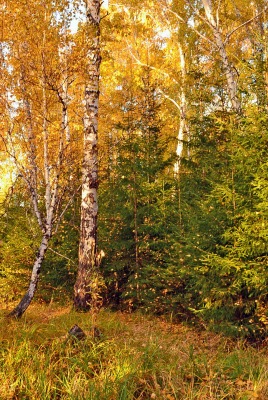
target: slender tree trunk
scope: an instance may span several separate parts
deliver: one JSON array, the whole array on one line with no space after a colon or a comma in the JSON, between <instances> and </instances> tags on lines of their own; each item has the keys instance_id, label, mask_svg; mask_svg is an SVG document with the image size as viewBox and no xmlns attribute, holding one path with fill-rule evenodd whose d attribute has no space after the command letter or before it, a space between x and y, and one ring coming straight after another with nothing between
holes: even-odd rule
<instances>
[{"instance_id":1,"label":"slender tree trunk","mask_svg":"<svg viewBox=\"0 0 268 400\"><path fill-rule=\"evenodd\" d=\"M47 249L48 248L49 240L51 236L51 232L44 233L38 252L32 271L30 283L27 291L19 303L9 315L13 317L17 318L21 317L30 304L32 300L37 289L39 277L43 260Z\"/></svg>"},{"instance_id":2,"label":"slender tree trunk","mask_svg":"<svg viewBox=\"0 0 268 400\"><path fill-rule=\"evenodd\" d=\"M62 49L61 50L61 59L63 67L63 70L62 75L63 73L62 82L62 87L61 94L57 94L60 95L60 100L62 104L63 108L62 119L62 128L65 133L67 142L70 142L70 129L69 125L68 106L68 88L69 84L68 69L68 65L66 52L68 47L67 36L67 29L65 25L64 28L64 44Z\"/></svg>"},{"instance_id":3,"label":"slender tree trunk","mask_svg":"<svg viewBox=\"0 0 268 400\"><path fill-rule=\"evenodd\" d=\"M80 238L79 249L79 262L77 278L74 289L74 307L78 310L89 310L91 307L91 277L95 273L99 263L97 253L97 226L98 204L97 198L98 178L98 155L97 151L98 135L98 115L99 93L99 79L101 58L100 53L100 0L87 0L86 5L88 32L88 38L89 44L87 58L87 71L85 95L84 138L84 156L82 170L82 190L81 213Z\"/></svg>"},{"instance_id":4,"label":"slender tree trunk","mask_svg":"<svg viewBox=\"0 0 268 400\"><path fill-rule=\"evenodd\" d=\"M28 123L28 137L30 141L30 147L28 151L28 155L30 171L27 175L24 170L20 168L16 158L15 159L18 169L26 184L31 195L32 205L40 228L42 232L42 238L33 267L29 286L27 291L19 303L9 315L16 318L21 317L31 303L37 288L42 265L52 234L55 213L58 203L59 179L62 167L64 147L63 143L64 131L64 126L60 134L59 147L57 161L55 169L55 176L53 180L53 184L51 184L51 180L49 161L49 154L47 120L47 109L46 82L44 70L45 60L45 55L43 52L42 57L42 83L43 105L42 109L43 113L43 149L45 188L45 207L46 213L44 217L40 210L38 202L37 179L36 150L34 140L34 133L32 127L32 117L30 105L26 98L24 102L24 108ZM63 108L63 119L64 117L64 106Z\"/></svg>"},{"instance_id":5,"label":"slender tree trunk","mask_svg":"<svg viewBox=\"0 0 268 400\"><path fill-rule=\"evenodd\" d=\"M266 14L268 13L264 10L264 5L260 2L255 2L254 13L257 17L255 22L255 26L253 31L249 36L254 50L257 63L256 72L260 74L260 76L257 80L257 87L256 93L258 100L258 104L268 110L268 45L268 32L267 25L265 22L267 19ZM263 12L260 11L263 10Z\"/></svg>"},{"instance_id":6,"label":"slender tree trunk","mask_svg":"<svg viewBox=\"0 0 268 400\"><path fill-rule=\"evenodd\" d=\"M231 103L232 108L235 112L240 113L241 111L241 104L238 98L237 93L237 77L231 62L228 57L225 46L220 29L218 23L215 19L213 14L211 0L202 0L204 7L207 19L213 32L214 37L220 56L222 62L223 68L226 78L229 99Z\"/></svg>"},{"instance_id":7,"label":"slender tree trunk","mask_svg":"<svg viewBox=\"0 0 268 400\"><path fill-rule=\"evenodd\" d=\"M138 223L138 206L136 188L136 174L134 171L134 177L133 184L134 182L133 189L133 201L134 221L134 231L135 253L135 273L136 287L137 299L139 302L140 298L140 287L139 282L140 278L139 273L140 265L139 244Z\"/></svg>"},{"instance_id":8,"label":"slender tree trunk","mask_svg":"<svg viewBox=\"0 0 268 400\"><path fill-rule=\"evenodd\" d=\"M185 134L185 130L187 129L186 118L187 101L186 96L186 74L185 59L183 50L182 46L179 42L178 44L180 57L181 79L181 83L180 106L180 121L178 135L178 141L176 150L176 154L178 158L178 159L174 166L174 170L175 174L179 173L181 159L183 151L184 146Z\"/></svg>"}]
</instances>

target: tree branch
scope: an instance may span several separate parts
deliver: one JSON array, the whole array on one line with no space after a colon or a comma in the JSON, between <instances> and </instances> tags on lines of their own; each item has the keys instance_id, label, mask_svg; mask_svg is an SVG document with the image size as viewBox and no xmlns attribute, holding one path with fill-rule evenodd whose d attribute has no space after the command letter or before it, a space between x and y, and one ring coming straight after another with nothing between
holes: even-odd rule
<instances>
[{"instance_id":1,"label":"tree branch","mask_svg":"<svg viewBox=\"0 0 268 400\"><path fill-rule=\"evenodd\" d=\"M76 265L76 264L73 260L66 256L54 250L50 247L48 247L48 251L49 250L59 256L69 261L74 265Z\"/></svg>"},{"instance_id":2,"label":"tree branch","mask_svg":"<svg viewBox=\"0 0 268 400\"><path fill-rule=\"evenodd\" d=\"M233 29L230 33L227 34L225 40L224 39L224 44L226 44L230 38L232 34L236 32L239 29L249 24L257 18L268 9L268 6L267 6L255 16L249 20L241 24L237 27Z\"/></svg>"}]
</instances>

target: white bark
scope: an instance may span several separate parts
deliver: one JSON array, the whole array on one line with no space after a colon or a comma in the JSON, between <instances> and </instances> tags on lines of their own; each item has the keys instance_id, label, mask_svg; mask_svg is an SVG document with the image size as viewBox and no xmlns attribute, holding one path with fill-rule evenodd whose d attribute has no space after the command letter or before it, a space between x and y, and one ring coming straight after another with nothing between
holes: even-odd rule
<instances>
[{"instance_id":1,"label":"white bark","mask_svg":"<svg viewBox=\"0 0 268 400\"><path fill-rule=\"evenodd\" d=\"M230 61L226 51L225 45L219 25L218 18L215 19L212 8L211 0L202 0L204 7L207 19L212 30L222 63L224 72L226 77L227 87L229 99L231 103L232 108L235 112L240 113L241 111L241 104L238 98L237 93L237 76L231 62Z\"/></svg>"},{"instance_id":2,"label":"white bark","mask_svg":"<svg viewBox=\"0 0 268 400\"><path fill-rule=\"evenodd\" d=\"M60 50L60 56L63 67L62 80L62 88L61 101L63 106L62 121L62 127L65 132L66 137L66 141L69 142L70 140L70 129L69 125L68 106L68 89L69 83L68 68L67 57L66 53L68 48L67 41L67 37L66 26L64 26L64 42L63 49Z\"/></svg>"},{"instance_id":3,"label":"white bark","mask_svg":"<svg viewBox=\"0 0 268 400\"><path fill-rule=\"evenodd\" d=\"M30 304L38 285L39 276L43 260L51 238L55 232L54 223L59 223L70 202L61 210L59 208L62 204L69 180L63 178L69 163L66 154L70 134L68 116L68 89L70 82L68 75L67 63L59 61L58 52L61 42L56 40L56 36L52 36L46 32L51 32L51 18L54 8L44 4L44 13L40 17L40 21L45 25L40 37L40 48L31 53L32 36L30 30L25 36L25 41L16 40L10 50L10 63L14 62L14 77L10 74L10 90L14 87L14 97L19 99L17 106L19 118L14 117L14 113L7 114L8 122L11 127L7 140L7 150L12 157L18 170L18 176L22 178L26 184L31 198L33 209L42 233L42 238L33 267L28 289L20 302L10 315L20 317ZM56 132L56 127L60 125L60 129ZM59 77L56 72L63 73ZM35 37L34 43L38 42ZM10 103L12 108L12 99Z\"/></svg>"},{"instance_id":4,"label":"white bark","mask_svg":"<svg viewBox=\"0 0 268 400\"><path fill-rule=\"evenodd\" d=\"M45 79L43 74L42 90L43 98L43 144L44 142L43 150L44 166L45 188L45 196L47 219L48 221L49 216L49 212L51 201L51 192L50 175L50 171L48 155L48 138L47 117L47 100L46 98Z\"/></svg>"},{"instance_id":5,"label":"white bark","mask_svg":"<svg viewBox=\"0 0 268 400\"><path fill-rule=\"evenodd\" d=\"M43 234L42 239L32 271L31 277L28 289L27 291L19 303L10 314L10 316L17 318L21 317L30 304L37 289L42 263L51 237L52 235L53 221L57 199L58 182L55 182L53 194L52 195L51 187L48 154L48 138L46 112L46 99L45 88L43 85L43 149L44 165L45 187L45 200L46 218L43 218L39 208L38 200L37 181L37 175L35 175L35 171L37 171L35 159L36 149L31 149L29 157L30 171L27 173L20 168L18 163L15 158L16 163L21 175L26 182L30 192L34 211ZM30 111L30 105L26 102L26 113L30 122L28 128L28 136L34 140L34 134L32 130L32 117Z\"/></svg>"},{"instance_id":6,"label":"white bark","mask_svg":"<svg viewBox=\"0 0 268 400\"><path fill-rule=\"evenodd\" d=\"M21 167L16 157L14 156L18 170L25 181L28 187L31 197L34 211L43 234L42 239L32 271L29 287L27 291L19 303L9 315L18 319L23 314L30 304L37 289L41 267L51 238L56 210L58 204L59 180L62 168L62 164L64 155L64 126L59 134L58 153L56 165L54 168L54 178L51 177L49 161L49 147L48 143L49 139L47 121L47 108L45 75L43 74L42 84L43 102L43 163L45 183L45 207L46 215L43 217L39 207L38 200L36 150L34 140L34 133L32 129L32 117L30 105L27 101L24 101L28 124L28 135L31 145L28 156L29 168L29 172L25 172ZM62 112L64 119L64 109Z\"/></svg>"},{"instance_id":7,"label":"white bark","mask_svg":"<svg viewBox=\"0 0 268 400\"><path fill-rule=\"evenodd\" d=\"M32 300L36 291L37 287L42 264L46 251L48 247L49 240L51 236L51 230L49 229L44 235L41 242L36 260L33 267L30 281L28 289L26 293L23 297L19 303L9 315L13 317L18 318L22 316L22 315L28 307Z\"/></svg>"},{"instance_id":8,"label":"white bark","mask_svg":"<svg viewBox=\"0 0 268 400\"><path fill-rule=\"evenodd\" d=\"M100 0L87 0L86 4L88 37L87 70L85 93L84 139L84 156L82 170L82 184L81 219L80 233L79 254L79 264L77 278L74 289L74 305L76 309L85 310L89 309L91 305L91 276L98 267L97 258L97 226L98 204L97 198L98 178L98 156L97 152L98 136L98 117L99 95L99 79L101 58L100 53Z\"/></svg>"},{"instance_id":9,"label":"white bark","mask_svg":"<svg viewBox=\"0 0 268 400\"><path fill-rule=\"evenodd\" d=\"M185 133L187 129L186 118L187 105L186 92L186 74L185 59L183 50L182 46L179 42L178 45L180 58L181 78L181 82L180 105L180 121L178 133L178 141L176 150L176 154L178 159L174 166L174 171L177 175L179 172L182 154L183 153L185 137Z\"/></svg>"}]
</instances>

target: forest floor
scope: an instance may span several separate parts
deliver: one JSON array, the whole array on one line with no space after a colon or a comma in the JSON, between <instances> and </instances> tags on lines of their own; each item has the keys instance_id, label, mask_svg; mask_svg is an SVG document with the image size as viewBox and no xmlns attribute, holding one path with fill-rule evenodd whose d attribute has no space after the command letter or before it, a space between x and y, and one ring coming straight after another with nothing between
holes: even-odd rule
<instances>
[{"instance_id":1,"label":"forest floor","mask_svg":"<svg viewBox=\"0 0 268 400\"><path fill-rule=\"evenodd\" d=\"M76 313L69 307L34 304L19 321L7 319L5 310L0 311L0 338L1 342L0 355L0 399L47 400L56 399L117 400L152 399L166 400L211 399L268 400L268 349L267 344L257 348L242 341L233 340L207 331L200 331L183 324L174 324L155 317L138 314L126 314L104 310L98 315L97 324L101 332L101 338L93 339L91 335L91 317L87 314ZM86 339L74 342L66 339L66 333L74 324L78 324L88 335Z\"/></svg>"}]
</instances>

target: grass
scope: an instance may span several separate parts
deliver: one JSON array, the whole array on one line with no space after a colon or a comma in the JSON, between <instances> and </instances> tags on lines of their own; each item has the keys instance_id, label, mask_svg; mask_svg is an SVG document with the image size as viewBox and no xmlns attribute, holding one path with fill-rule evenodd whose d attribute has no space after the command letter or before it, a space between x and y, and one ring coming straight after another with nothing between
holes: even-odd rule
<instances>
[{"instance_id":1,"label":"grass","mask_svg":"<svg viewBox=\"0 0 268 400\"><path fill-rule=\"evenodd\" d=\"M91 327L89 314L77 314L70 309L57 306L41 306L36 304L31 306L24 317L18 321L7 319L4 311L1 312L0 337L1 342L0 355L0 399L47 400L53 399L118 400L150 399L169 400L211 399L260 400L268 400L268 352L266 347L254 348L242 342L234 341L209 332L195 330L184 325L176 325L153 317L131 314L114 313L104 310L98 315L98 325L102 332L102 337L95 341L89 334L86 340L74 343L65 339L66 334L75 322L86 332L90 332Z\"/></svg>"}]
</instances>

